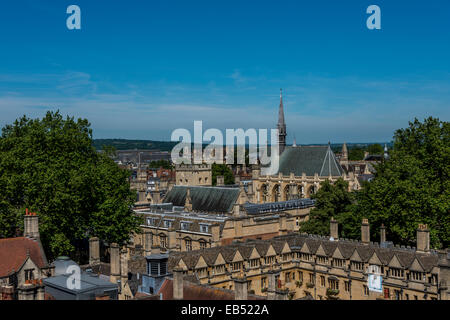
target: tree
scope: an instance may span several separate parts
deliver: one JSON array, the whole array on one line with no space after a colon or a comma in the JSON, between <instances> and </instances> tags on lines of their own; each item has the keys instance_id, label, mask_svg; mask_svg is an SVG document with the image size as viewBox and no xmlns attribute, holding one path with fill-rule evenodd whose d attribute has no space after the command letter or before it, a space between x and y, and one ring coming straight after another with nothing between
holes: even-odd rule
<instances>
[{"instance_id":1,"label":"tree","mask_svg":"<svg viewBox=\"0 0 450 320\"><path fill-rule=\"evenodd\" d=\"M353 147L349 149L349 153L348 156L349 160L354 161L362 160L364 157L364 149L360 147Z\"/></svg>"},{"instance_id":2,"label":"tree","mask_svg":"<svg viewBox=\"0 0 450 320\"><path fill-rule=\"evenodd\" d=\"M367 150L369 154L374 155L382 155L384 152L384 148L379 144L372 144L368 146Z\"/></svg>"},{"instance_id":3,"label":"tree","mask_svg":"<svg viewBox=\"0 0 450 320\"><path fill-rule=\"evenodd\" d=\"M212 164L212 185L216 185L217 183L217 176L223 175L224 177L224 181L226 185L234 184L234 176L232 172L229 167L225 164L214 164L216 163Z\"/></svg>"},{"instance_id":4,"label":"tree","mask_svg":"<svg viewBox=\"0 0 450 320\"><path fill-rule=\"evenodd\" d=\"M405 129L400 129L395 132L393 148L389 154L390 158L376 166L376 173L374 179L369 183L365 184L357 196L358 205L355 209L352 229L356 230L363 217L368 218L371 225L371 236L379 237L379 226L384 223L388 240L407 245L415 245L417 228L419 223L428 224L432 246L436 248L447 248L450 243L450 181L449 177L450 169L450 123L430 117L422 123L416 119Z\"/></svg>"},{"instance_id":5,"label":"tree","mask_svg":"<svg viewBox=\"0 0 450 320\"><path fill-rule=\"evenodd\" d=\"M333 184L328 180L326 180L321 183L321 188L311 197L316 200L316 206L310 212L309 219L301 224L300 231L312 234L329 235L330 230L329 227L331 218L334 217L339 223L352 211L352 207L354 204L354 198L352 193L348 192L348 183L341 178L340 178Z\"/></svg>"},{"instance_id":6,"label":"tree","mask_svg":"<svg viewBox=\"0 0 450 320\"><path fill-rule=\"evenodd\" d=\"M51 257L76 253L80 242L92 236L96 236L108 242L126 243L131 232L139 230L140 219L131 210L136 195L131 191L127 179L129 174L117 166L106 152L98 153L92 145L92 133L89 122L85 119L63 118L59 112L48 112L44 118L32 120L24 116L3 128L0 140L0 185L2 192L0 196L0 235L4 237L13 236L17 228L21 229L25 207L39 214L41 239L45 249Z\"/></svg>"}]
</instances>

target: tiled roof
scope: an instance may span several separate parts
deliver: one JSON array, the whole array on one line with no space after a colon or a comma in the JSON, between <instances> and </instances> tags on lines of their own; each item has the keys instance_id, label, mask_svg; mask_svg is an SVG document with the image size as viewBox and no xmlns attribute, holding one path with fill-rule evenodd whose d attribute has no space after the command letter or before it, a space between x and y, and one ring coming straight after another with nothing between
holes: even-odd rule
<instances>
[{"instance_id":1,"label":"tiled roof","mask_svg":"<svg viewBox=\"0 0 450 320\"><path fill-rule=\"evenodd\" d=\"M356 251L363 262L368 262L375 252L383 265L388 265L395 254L400 264L405 268L409 268L416 258L428 273L434 266L438 266L439 257L437 253L433 251L426 253L417 252L413 249L400 247L386 248L379 247L377 243L364 244L357 241L341 239L338 241L332 241L325 237L316 236L292 233L287 235L275 237L269 240L252 240L244 242L234 243L229 245L187 252L183 252L171 253L169 257L169 269L173 269L182 258L189 269L193 269L201 255L209 265L213 264L219 252L221 253L227 263L231 262L238 250L244 259L248 259L254 247L262 257L266 256L268 248L272 245L278 255L281 253L286 243L287 243L292 251L297 251L306 243L310 252L315 255L320 246L322 246L327 256L332 257L337 247L345 259L349 259L353 254Z\"/></svg>"},{"instance_id":2,"label":"tiled roof","mask_svg":"<svg viewBox=\"0 0 450 320\"><path fill-rule=\"evenodd\" d=\"M344 171L343 169L336 159L334 154L329 146L300 146L298 147L286 147L280 158L279 166L279 170L283 175L288 176L292 173L296 176L300 176L304 173L308 176L314 176L316 173L320 176L341 176Z\"/></svg>"},{"instance_id":3,"label":"tiled roof","mask_svg":"<svg viewBox=\"0 0 450 320\"><path fill-rule=\"evenodd\" d=\"M204 285L200 285L184 281L183 284L183 299L186 300L234 300L235 296L234 291L225 289L212 287ZM158 294L162 294L163 300L173 300L173 279L166 279L159 290ZM264 300L267 298L248 294L248 300Z\"/></svg>"},{"instance_id":4,"label":"tiled roof","mask_svg":"<svg viewBox=\"0 0 450 320\"><path fill-rule=\"evenodd\" d=\"M0 239L0 277L4 277L10 274L12 270L18 271L25 261L26 261L28 253L31 259L39 268L43 268L47 266L47 261L39 242L25 237L18 237L14 238L10 238Z\"/></svg>"},{"instance_id":5,"label":"tiled roof","mask_svg":"<svg viewBox=\"0 0 450 320\"><path fill-rule=\"evenodd\" d=\"M182 186L174 186L167 194L163 201L167 203L172 203L176 206L185 206L186 192L189 187L190 191L190 195L192 203L192 210L199 212L208 212L227 213L232 211L233 207L237 200L240 192L239 188L218 187Z\"/></svg>"}]
</instances>

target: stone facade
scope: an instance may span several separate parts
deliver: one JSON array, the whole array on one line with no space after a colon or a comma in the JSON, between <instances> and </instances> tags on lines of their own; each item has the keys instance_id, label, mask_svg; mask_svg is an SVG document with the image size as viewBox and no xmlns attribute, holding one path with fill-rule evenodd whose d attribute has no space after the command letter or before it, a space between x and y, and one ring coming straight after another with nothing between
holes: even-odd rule
<instances>
[{"instance_id":1,"label":"stone facade","mask_svg":"<svg viewBox=\"0 0 450 320\"><path fill-rule=\"evenodd\" d=\"M175 176L175 184L185 186L212 186L212 166L209 164L180 164L175 167L176 172Z\"/></svg>"},{"instance_id":2,"label":"stone facade","mask_svg":"<svg viewBox=\"0 0 450 320\"><path fill-rule=\"evenodd\" d=\"M268 289L271 275L275 272L278 274L275 279L278 290L285 290L289 299L325 299L364 300L378 299L401 300L448 300L448 284L450 280L450 265L448 249L444 251L421 251L414 248L396 247L384 248L382 244L342 239L331 240L327 237L295 234L289 234L268 240L257 240L235 243L229 245L186 253L171 253L169 260L169 268L182 268L187 275L196 275L202 284L208 284L219 288L234 289L235 283L234 279L243 273L246 277L249 292L259 295L271 295ZM368 271L375 266L379 268L382 279L382 293L369 290L368 283ZM423 232L427 228L419 227L419 232Z\"/></svg>"}]
</instances>

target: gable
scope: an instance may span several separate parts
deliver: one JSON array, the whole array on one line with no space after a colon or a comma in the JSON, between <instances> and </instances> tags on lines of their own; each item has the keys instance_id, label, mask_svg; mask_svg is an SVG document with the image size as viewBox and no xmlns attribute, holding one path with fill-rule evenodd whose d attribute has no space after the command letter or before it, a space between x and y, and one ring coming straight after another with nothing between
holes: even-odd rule
<instances>
[{"instance_id":1,"label":"gable","mask_svg":"<svg viewBox=\"0 0 450 320\"><path fill-rule=\"evenodd\" d=\"M322 244L320 244L316 252L316 255L325 256L327 256L323 247Z\"/></svg>"},{"instance_id":2,"label":"gable","mask_svg":"<svg viewBox=\"0 0 450 320\"><path fill-rule=\"evenodd\" d=\"M409 268L410 270L415 271L423 272L425 271L421 264L416 257Z\"/></svg>"},{"instance_id":3,"label":"gable","mask_svg":"<svg viewBox=\"0 0 450 320\"><path fill-rule=\"evenodd\" d=\"M301 246L300 252L305 253L309 253L307 254L311 253L308 246L306 242L305 242L302 247Z\"/></svg>"},{"instance_id":4,"label":"gable","mask_svg":"<svg viewBox=\"0 0 450 320\"><path fill-rule=\"evenodd\" d=\"M206 262L203 257L204 256L200 256L195 267L195 269L198 269L208 267L207 263Z\"/></svg>"},{"instance_id":5,"label":"gable","mask_svg":"<svg viewBox=\"0 0 450 320\"><path fill-rule=\"evenodd\" d=\"M244 260L240 252L238 251L240 250L236 250L235 254L233 258L232 262L239 262Z\"/></svg>"},{"instance_id":6,"label":"gable","mask_svg":"<svg viewBox=\"0 0 450 320\"><path fill-rule=\"evenodd\" d=\"M338 259L344 259L344 257L339 249L339 247L335 247L337 248L335 249L333 254L332 257Z\"/></svg>"},{"instance_id":7,"label":"gable","mask_svg":"<svg viewBox=\"0 0 450 320\"><path fill-rule=\"evenodd\" d=\"M357 248L355 248L352 255L351 254L350 260L359 262L363 262L357 250L355 249Z\"/></svg>"},{"instance_id":8,"label":"gable","mask_svg":"<svg viewBox=\"0 0 450 320\"><path fill-rule=\"evenodd\" d=\"M398 268L402 268L402 266L399 260L396 255L397 254L394 254L390 261L388 265L390 267Z\"/></svg>"},{"instance_id":9,"label":"gable","mask_svg":"<svg viewBox=\"0 0 450 320\"><path fill-rule=\"evenodd\" d=\"M216 265L222 265L226 263L224 258L223 257L221 253L220 252L217 256L217 257L214 264L214 265L218 266Z\"/></svg>"},{"instance_id":10,"label":"gable","mask_svg":"<svg viewBox=\"0 0 450 320\"><path fill-rule=\"evenodd\" d=\"M177 266L181 268L185 271L189 269L188 268L186 264L183 260L182 258L181 258L177 265Z\"/></svg>"},{"instance_id":11,"label":"gable","mask_svg":"<svg viewBox=\"0 0 450 320\"><path fill-rule=\"evenodd\" d=\"M287 242L286 241L281 252L282 254L287 253L291 253L290 247L289 246Z\"/></svg>"},{"instance_id":12,"label":"gable","mask_svg":"<svg viewBox=\"0 0 450 320\"><path fill-rule=\"evenodd\" d=\"M375 265L382 265L382 263L375 251L374 252L368 262L370 263L368 264Z\"/></svg>"},{"instance_id":13,"label":"gable","mask_svg":"<svg viewBox=\"0 0 450 320\"><path fill-rule=\"evenodd\" d=\"M252 252L249 258L250 259L256 259L260 258L260 255L256 249L257 248L253 248Z\"/></svg>"},{"instance_id":14,"label":"gable","mask_svg":"<svg viewBox=\"0 0 450 320\"><path fill-rule=\"evenodd\" d=\"M266 256L275 256L276 254L276 252L272 245L273 244L271 244L268 249L266 253Z\"/></svg>"}]
</instances>

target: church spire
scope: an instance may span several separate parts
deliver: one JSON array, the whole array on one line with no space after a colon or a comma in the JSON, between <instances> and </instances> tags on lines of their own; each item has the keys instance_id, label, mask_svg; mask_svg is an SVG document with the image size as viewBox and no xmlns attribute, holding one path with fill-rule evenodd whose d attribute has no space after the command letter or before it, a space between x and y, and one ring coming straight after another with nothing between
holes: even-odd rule
<instances>
[{"instance_id":1,"label":"church spire","mask_svg":"<svg viewBox=\"0 0 450 320\"><path fill-rule=\"evenodd\" d=\"M286 145L286 135L287 135L286 131L286 127L284 115L284 111L282 95L282 89L280 89L280 102L279 107L278 120L277 127L279 131L279 152L280 156L281 154L284 150Z\"/></svg>"}]
</instances>

